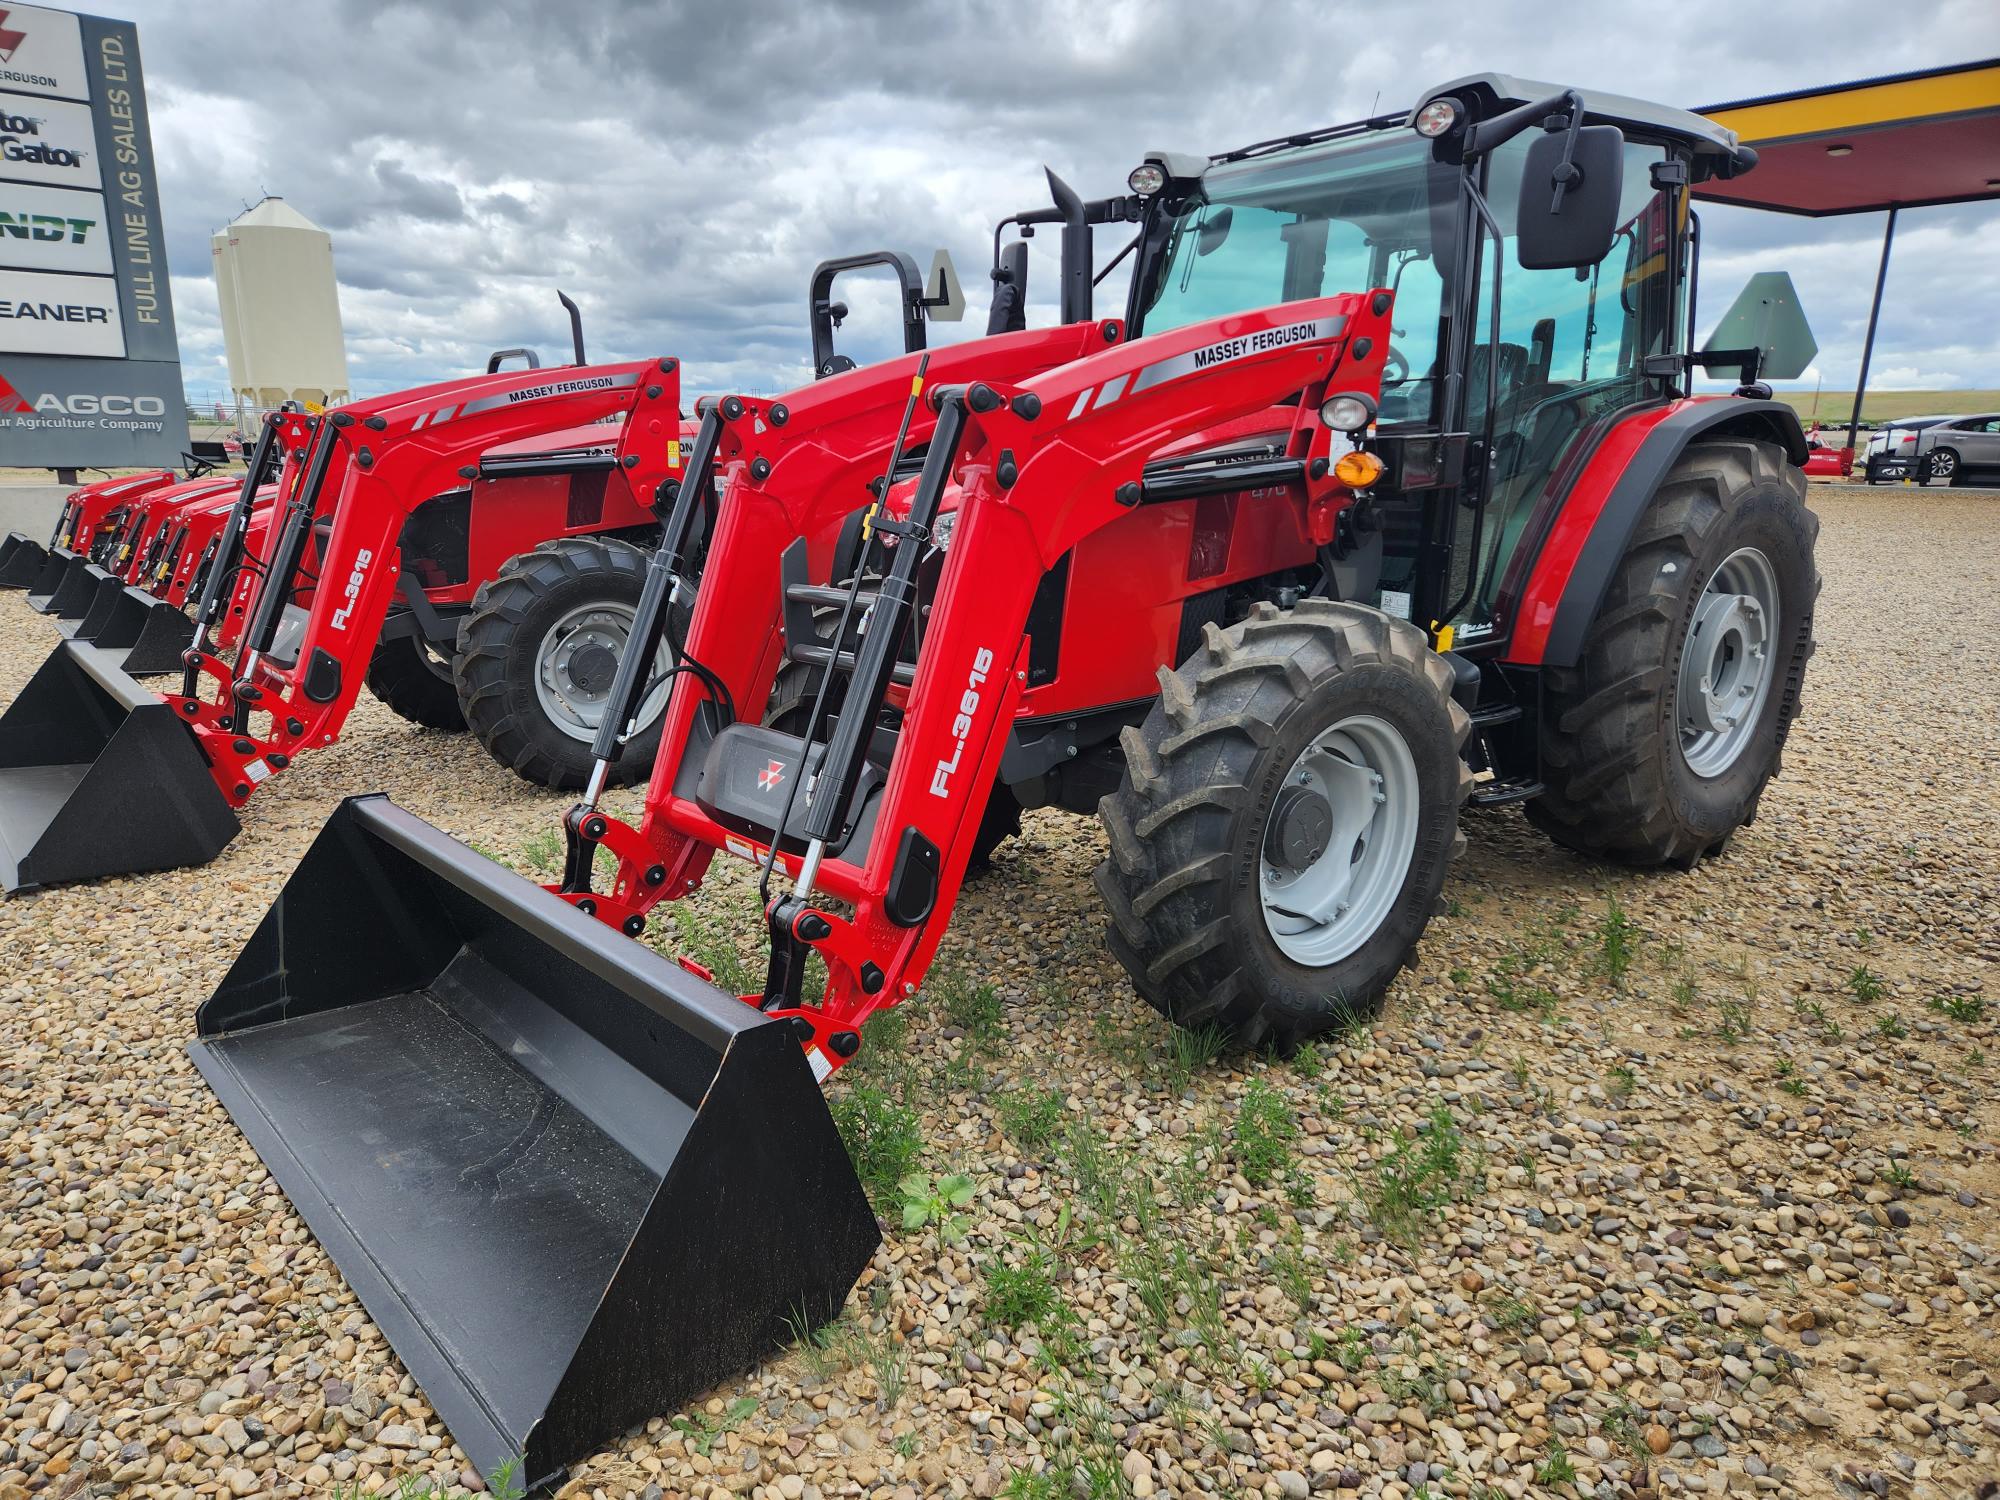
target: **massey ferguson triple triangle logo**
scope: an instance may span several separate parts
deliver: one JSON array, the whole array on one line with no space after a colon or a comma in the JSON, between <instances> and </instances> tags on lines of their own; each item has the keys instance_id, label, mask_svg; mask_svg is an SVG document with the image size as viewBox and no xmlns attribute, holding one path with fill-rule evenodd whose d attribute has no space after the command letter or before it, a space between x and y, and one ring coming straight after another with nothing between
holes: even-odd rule
<instances>
[{"instance_id":1,"label":"massey ferguson triple triangle logo","mask_svg":"<svg viewBox=\"0 0 2000 1500\"><path fill-rule=\"evenodd\" d=\"M784 777L785 767L783 762L774 758L758 774L758 784L761 791L770 791L781 783Z\"/></svg>"},{"instance_id":2,"label":"massey ferguson triple triangle logo","mask_svg":"<svg viewBox=\"0 0 2000 1500\"><path fill-rule=\"evenodd\" d=\"M11 61L14 53L27 38L27 34L23 31L9 28L6 23L9 13L7 9L0 9L0 62Z\"/></svg>"}]
</instances>

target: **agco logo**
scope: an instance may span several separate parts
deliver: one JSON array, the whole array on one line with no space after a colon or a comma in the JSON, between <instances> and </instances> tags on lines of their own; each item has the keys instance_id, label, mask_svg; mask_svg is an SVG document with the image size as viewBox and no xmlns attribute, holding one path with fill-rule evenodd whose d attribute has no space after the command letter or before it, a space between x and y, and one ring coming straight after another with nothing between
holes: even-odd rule
<instances>
[{"instance_id":1,"label":"agco logo","mask_svg":"<svg viewBox=\"0 0 2000 1500\"><path fill-rule=\"evenodd\" d=\"M27 33L21 30L8 28L6 24L9 14L8 10L0 8L0 62L9 62L20 45L27 40Z\"/></svg>"},{"instance_id":2,"label":"agco logo","mask_svg":"<svg viewBox=\"0 0 2000 1500\"><path fill-rule=\"evenodd\" d=\"M12 114L0 110L0 160L11 162L73 168L80 168L86 153L46 143L39 139L42 121L36 117Z\"/></svg>"},{"instance_id":3,"label":"agco logo","mask_svg":"<svg viewBox=\"0 0 2000 1500\"><path fill-rule=\"evenodd\" d=\"M36 413L75 417L122 416L163 417L167 410L166 402L160 397L110 394L78 393L66 397L53 393L46 393L31 401L0 374L0 415Z\"/></svg>"}]
</instances>

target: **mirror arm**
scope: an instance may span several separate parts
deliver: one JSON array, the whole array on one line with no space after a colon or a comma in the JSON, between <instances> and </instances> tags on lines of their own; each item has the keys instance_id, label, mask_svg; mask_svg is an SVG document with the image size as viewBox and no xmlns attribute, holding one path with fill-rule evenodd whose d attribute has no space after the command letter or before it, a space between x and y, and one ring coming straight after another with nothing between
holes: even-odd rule
<instances>
[{"instance_id":1,"label":"mirror arm","mask_svg":"<svg viewBox=\"0 0 2000 1500\"><path fill-rule=\"evenodd\" d=\"M1583 110L1581 98L1572 88L1530 104L1523 105L1468 128L1463 149L1467 157L1491 152L1532 126L1555 114L1569 113L1572 132L1579 127Z\"/></svg>"}]
</instances>

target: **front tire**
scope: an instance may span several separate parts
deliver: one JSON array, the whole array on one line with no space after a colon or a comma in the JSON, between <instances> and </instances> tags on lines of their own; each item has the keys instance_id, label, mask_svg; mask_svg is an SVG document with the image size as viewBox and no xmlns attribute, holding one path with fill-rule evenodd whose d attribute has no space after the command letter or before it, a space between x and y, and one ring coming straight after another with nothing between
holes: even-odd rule
<instances>
[{"instance_id":1,"label":"front tire","mask_svg":"<svg viewBox=\"0 0 2000 1500\"><path fill-rule=\"evenodd\" d=\"M382 639L372 654L366 676L366 685L375 696L399 716L422 727L447 732L462 732L467 727L450 664L437 657L420 637L415 634Z\"/></svg>"},{"instance_id":2,"label":"front tire","mask_svg":"<svg viewBox=\"0 0 2000 1500\"><path fill-rule=\"evenodd\" d=\"M1753 819L1763 790L1780 768L1782 745L1798 707L1806 664L1813 651L1812 614L1820 583L1813 559L1818 520L1805 504L1805 477L1770 443L1720 439L1691 445L1653 494L1587 635L1576 666L1548 670L1541 733L1544 793L1526 805L1528 819L1564 847L1627 864L1691 866Z\"/></svg>"},{"instance_id":3,"label":"front tire","mask_svg":"<svg viewBox=\"0 0 2000 1500\"><path fill-rule=\"evenodd\" d=\"M591 739L608 701L610 688L643 584L646 560L640 549L611 538L558 538L510 560L476 593L471 611L460 624L456 668L459 701L467 724L494 757L526 780L561 791L584 787L591 768ZM648 776L659 746L667 687L663 683L648 697L641 727L611 766L610 785L628 784Z\"/></svg>"},{"instance_id":4,"label":"front tire","mask_svg":"<svg viewBox=\"0 0 2000 1500\"><path fill-rule=\"evenodd\" d=\"M1220 1027L1241 1044L1290 1046L1337 1026L1376 1001L1407 961L1438 903L1448 864L1464 846L1456 821L1472 779L1460 755L1470 721L1451 696L1452 672L1416 627L1360 605L1308 599L1287 612L1266 604L1227 631L1209 625L1202 647L1176 670L1160 672L1161 694L1141 726L1123 731L1127 775L1099 807L1111 848L1095 879L1110 914L1109 944L1148 1003L1178 1025Z\"/></svg>"}]
</instances>

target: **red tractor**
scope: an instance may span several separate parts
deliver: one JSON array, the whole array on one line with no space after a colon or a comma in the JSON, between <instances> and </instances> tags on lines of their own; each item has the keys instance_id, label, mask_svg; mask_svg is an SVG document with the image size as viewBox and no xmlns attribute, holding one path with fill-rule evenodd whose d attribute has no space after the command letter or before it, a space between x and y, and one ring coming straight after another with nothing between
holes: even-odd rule
<instances>
[{"instance_id":1,"label":"red tractor","mask_svg":"<svg viewBox=\"0 0 2000 1500\"><path fill-rule=\"evenodd\" d=\"M598 731L560 882L541 890L377 797L343 804L198 1018L195 1060L477 1464L523 1456L531 1484L609 1435L762 1356L792 1325L836 1310L879 1235L813 1083L858 1054L866 1018L921 986L968 867L1019 807L1062 806L1103 819L1106 936L1143 996L1175 1024L1219 1027L1246 1043L1298 1043L1373 1004L1416 948L1460 845L1461 808L1515 803L1565 846L1628 863L1685 865L1717 852L1754 815L1798 706L1818 588L1797 418L1753 381L1759 350L1695 352L1690 187L1756 161L1711 120L1627 99L1480 74L1428 93L1411 112L1206 156L1152 155L1130 174L1131 194L1023 217L1064 223L1060 330L994 336L766 398L706 401ZM769 954L763 986L741 996L633 941L660 902L691 897L718 854L756 865ZM636 826L600 804L663 644L672 648L662 742ZM1091 318L1092 225L1137 226L1125 320ZM1736 396L1691 398L1691 365L1748 366ZM685 634L675 608L700 570Z\"/></svg>"}]
</instances>

